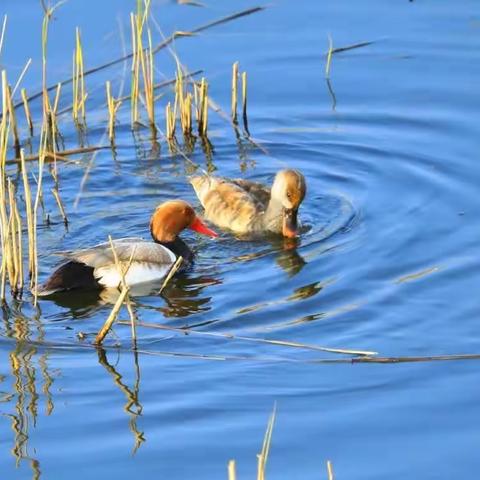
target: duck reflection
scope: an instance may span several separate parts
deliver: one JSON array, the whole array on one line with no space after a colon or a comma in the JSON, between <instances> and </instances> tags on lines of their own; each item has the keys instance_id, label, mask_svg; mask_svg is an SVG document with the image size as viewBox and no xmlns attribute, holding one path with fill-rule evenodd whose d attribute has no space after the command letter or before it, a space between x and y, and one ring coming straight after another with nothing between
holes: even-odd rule
<instances>
[{"instance_id":1,"label":"duck reflection","mask_svg":"<svg viewBox=\"0 0 480 480\"><path fill-rule=\"evenodd\" d=\"M172 278L160 295L159 292L162 286L162 282L154 282L136 285L130 288L129 293L133 306L148 307L142 303L142 298L161 296L165 302L165 306L155 307L166 317L183 317L210 310L211 297L203 294L203 290L210 286L221 284L221 280L212 276L200 275L181 274ZM47 301L52 301L60 307L69 309L71 317L78 319L88 317L94 312L103 308L108 305L114 305L121 293L118 289L109 288L101 290L60 292L41 299ZM64 319L64 312L60 318Z\"/></svg>"},{"instance_id":2,"label":"duck reflection","mask_svg":"<svg viewBox=\"0 0 480 480\"><path fill-rule=\"evenodd\" d=\"M289 277L292 277L296 275L302 270L306 263L303 257L298 253L297 248L299 246L299 242L298 238L287 238L283 239L282 238L283 248L278 250L275 258L276 264L282 268Z\"/></svg>"},{"instance_id":3,"label":"duck reflection","mask_svg":"<svg viewBox=\"0 0 480 480\"><path fill-rule=\"evenodd\" d=\"M307 263L303 257L298 253L297 248L300 244L300 238L279 238L276 236L271 236L268 240L272 248L265 249L247 254L235 256L233 259L234 262L242 262L249 261L269 255L273 253L275 257L275 261L278 266L282 268L289 277L293 277L299 273ZM248 237L242 236L241 240L255 240L255 237Z\"/></svg>"},{"instance_id":4,"label":"duck reflection","mask_svg":"<svg viewBox=\"0 0 480 480\"><path fill-rule=\"evenodd\" d=\"M180 276L174 278L167 286L162 294L167 304L159 309L165 317L185 317L196 313L209 311L211 308L210 304L211 300L211 296L201 296L203 290L208 287L221 284L221 280L217 278L206 276L188 277L184 276Z\"/></svg>"}]
</instances>

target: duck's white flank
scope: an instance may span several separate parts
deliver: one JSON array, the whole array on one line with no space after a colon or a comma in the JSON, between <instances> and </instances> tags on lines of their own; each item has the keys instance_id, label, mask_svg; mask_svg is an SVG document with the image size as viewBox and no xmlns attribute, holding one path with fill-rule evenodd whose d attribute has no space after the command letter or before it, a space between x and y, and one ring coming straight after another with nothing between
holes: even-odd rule
<instances>
[{"instance_id":1,"label":"duck's white flank","mask_svg":"<svg viewBox=\"0 0 480 480\"><path fill-rule=\"evenodd\" d=\"M173 262L160 264L141 262L132 262L125 275L125 281L128 286L132 286L161 280L165 277L173 264ZM95 277L101 285L107 288L115 288L121 285L122 280L119 272L115 264L110 264L102 267L95 268L94 273ZM128 264L122 262L121 267L126 268Z\"/></svg>"}]
</instances>

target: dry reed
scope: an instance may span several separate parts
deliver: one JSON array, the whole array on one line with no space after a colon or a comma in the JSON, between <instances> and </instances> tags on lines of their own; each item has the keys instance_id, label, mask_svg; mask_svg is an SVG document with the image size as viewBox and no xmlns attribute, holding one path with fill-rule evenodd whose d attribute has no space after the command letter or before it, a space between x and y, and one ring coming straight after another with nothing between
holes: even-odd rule
<instances>
[{"instance_id":1,"label":"dry reed","mask_svg":"<svg viewBox=\"0 0 480 480\"><path fill-rule=\"evenodd\" d=\"M10 232L11 226L9 222L7 210L8 196L6 188L6 177L5 166L8 143L8 139L10 127L9 122L9 116L8 85L6 72L4 69L1 74L2 94L2 114L0 126L0 226L2 253L0 298L4 303L6 299L6 290L7 272L10 277L12 272L11 245L9 241L10 237Z\"/></svg>"},{"instance_id":2,"label":"dry reed","mask_svg":"<svg viewBox=\"0 0 480 480\"><path fill-rule=\"evenodd\" d=\"M212 337L223 338L230 341L240 341L280 346L321 352L325 352L346 355L354 355L358 358L374 358L377 352L361 350L335 348L322 346L313 344L307 344L278 339L268 339L256 337L237 335L230 332L213 332L184 327L180 328L144 322L139 322L138 325L143 327L170 331L185 334Z\"/></svg>"},{"instance_id":3,"label":"dry reed","mask_svg":"<svg viewBox=\"0 0 480 480\"><path fill-rule=\"evenodd\" d=\"M163 41L155 46L152 52L154 55L175 41L175 40L180 38L191 37L198 33L202 32L214 27L264 10L267 7L257 7L259 6L246 9L199 26L188 32L182 32L176 31ZM127 54L103 64L84 71L84 77L88 76L135 57L133 50L131 53ZM44 92L43 89L31 95L28 99L30 101L43 96ZM60 82L63 86L72 83L73 79L70 77ZM57 85L53 85L46 88L48 92L55 89ZM57 8L62 2L60 2L52 8ZM22 104L20 103L15 105L15 109ZM52 9L49 9L50 15Z\"/></svg>"},{"instance_id":4,"label":"dry reed","mask_svg":"<svg viewBox=\"0 0 480 480\"><path fill-rule=\"evenodd\" d=\"M132 129L139 121L138 103L141 98L140 93L140 74L141 74L143 86L143 101L145 105L150 126L154 132L156 132L155 121L155 104L154 63L153 58L154 52L150 28L148 24L148 20L151 0L144 0L144 2L139 1L136 14L131 13L130 21L131 25L132 49L132 65L131 69L132 73L131 86L131 117ZM144 47L144 35L145 30L147 39L147 47Z\"/></svg>"},{"instance_id":5,"label":"dry reed","mask_svg":"<svg viewBox=\"0 0 480 480\"><path fill-rule=\"evenodd\" d=\"M330 460L328 460L327 463L327 470L328 480L334 480L333 466Z\"/></svg>"},{"instance_id":6,"label":"dry reed","mask_svg":"<svg viewBox=\"0 0 480 480\"><path fill-rule=\"evenodd\" d=\"M18 127L16 118L15 109L13 108L12 95L12 88L8 85L4 93L6 96L7 106L9 118L10 126L10 130L12 134L14 145L15 154L19 157L20 151L20 140L18 131Z\"/></svg>"},{"instance_id":7,"label":"dry reed","mask_svg":"<svg viewBox=\"0 0 480 480\"><path fill-rule=\"evenodd\" d=\"M136 247L133 248L128 262L124 265L120 262L111 236L109 234L109 242L114 258L115 265L117 270L120 275L121 280L118 288L129 289L125 277L133 262L136 249ZM130 299L127 294L125 301L130 318L131 323L132 335L132 340L136 343L136 317L134 313Z\"/></svg>"},{"instance_id":8,"label":"dry reed","mask_svg":"<svg viewBox=\"0 0 480 480\"><path fill-rule=\"evenodd\" d=\"M238 61L233 64L232 69L232 88L231 111L231 116L232 120L236 125L238 121L237 116L238 92L238 71L239 63Z\"/></svg>"},{"instance_id":9,"label":"dry reed","mask_svg":"<svg viewBox=\"0 0 480 480\"><path fill-rule=\"evenodd\" d=\"M250 135L248 127L247 108L247 73L243 72L241 76L242 80L242 113L244 129L247 136L251 136Z\"/></svg>"},{"instance_id":10,"label":"dry reed","mask_svg":"<svg viewBox=\"0 0 480 480\"><path fill-rule=\"evenodd\" d=\"M8 281L12 295L16 297L21 295L24 282L23 253L22 222L17 202L15 185L6 173L6 161L9 133L15 121L15 115L12 107L10 86L8 85L6 71L2 71L1 77L2 91L2 115L0 125L0 224L2 253L0 297L2 302L6 302L6 285Z\"/></svg>"},{"instance_id":11,"label":"dry reed","mask_svg":"<svg viewBox=\"0 0 480 480\"><path fill-rule=\"evenodd\" d=\"M163 282L161 287L158 293L161 294L171 279L181 266L181 265L183 261L183 257L179 256L171 267Z\"/></svg>"},{"instance_id":12,"label":"dry reed","mask_svg":"<svg viewBox=\"0 0 480 480\"><path fill-rule=\"evenodd\" d=\"M37 277L36 271L37 265L36 246L35 223L33 212L34 212L32 202L31 190L29 184L24 152L23 148L20 153L21 161L21 167L23 182L27 227L28 249L28 256L29 274L31 282L29 287L33 288L33 279Z\"/></svg>"},{"instance_id":13,"label":"dry reed","mask_svg":"<svg viewBox=\"0 0 480 480\"><path fill-rule=\"evenodd\" d=\"M271 444L272 435L276 414L276 407L274 404L274 408L272 413L270 416L265 433L261 451L257 456L257 480L266 480L266 467ZM235 460L230 460L228 463L228 480L236 480L236 464Z\"/></svg>"},{"instance_id":14,"label":"dry reed","mask_svg":"<svg viewBox=\"0 0 480 480\"><path fill-rule=\"evenodd\" d=\"M68 226L68 218L66 214L64 206L59 193L58 188L52 188L51 191L55 199L61 215L63 219L65 225Z\"/></svg>"},{"instance_id":15,"label":"dry reed","mask_svg":"<svg viewBox=\"0 0 480 480\"><path fill-rule=\"evenodd\" d=\"M180 123L184 137L188 139L192 134L192 94L186 90L186 81L177 58L177 73L175 87L175 110L178 108L180 115Z\"/></svg>"},{"instance_id":16,"label":"dry reed","mask_svg":"<svg viewBox=\"0 0 480 480\"><path fill-rule=\"evenodd\" d=\"M112 96L111 91L111 85L110 81L107 81L106 84L107 106L109 114L108 131L109 138L111 143L113 143L115 138L115 129L116 115L121 104L123 100L119 99L116 99Z\"/></svg>"},{"instance_id":17,"label":"dry reed","mask_svg":"<svg viewBox=\"0 0 480 480\"><path fill-rule=\"evenodd\" d=\"M328 38L329 46L326 58L325 75L327 79L330 77L330 70L332 57L334 49L333 48L333 41L331 36L329 33Z\"/></svg>"},{"instance_id":18,"label":"dry reed","mask_svg":"<svg viewBox=\"0 0 480 480\"><path fill-rule=\"evenodd\" d=\"M1 32L0 37L0 55L1 55L3 47L4 37L6 29L7 19L8 18L6 14L5 14L3 19Z\"/></svg>"},{"instance_id":19,"label":"dry reed","mask_svg":"<svg viewBox=\"0 0 480 480\"><path fill-rule=\"evenodd\" d=\"M26 120L28 125L29 129L30 136L33 136L34 132L33 123L31 114L28 101L28 96L27 96L25 88L21 88L21 95L23 102Z\"/></svg>"},{"instance_id":20,"label":"dry reed","mask_svg":"<svg viewBox=\"0 0 480 480\"><path fill-rule=\"evenodd\" d=\"M228 480L236 480L236 464L235 460L230 460L228 463Z\"/></svg>"},{"instance_id":21,"label":"dry reed","mask_svg":"<svg viewBox=\"0 0 480 480\"><path fill-rule=\"evenodd\" d=\"M200 84L200 85L195 84L194 88L195 96L196 112L196 116L198 128L198 134L202 137L206 137L208 128L208 84L205 78L202 78Z\"/></svg>"},{"instance_id":22,"label":"dry reed","mask_svg":"<svg viewBox=\"0 0 480 480\"><path fill-rule=\"evenodd\" d=\"M21 72L14 87L12 91L12 97L14 96L20 85L28 69L32 62L32 60L33 59L29 58Z\"/></svg>"},{"instance_id":23,"label":"dry reed","mask_svg":"<svg viewBox=\"0 0 480 480\"><path fill-rule=\"evenodd\" d=\"M175 106L173 111L170 102L168 102L166 108L165 114L166 128L166 136L167 140L173 140L175 136L176 124L176 108Z\"/></svg>"},{"instance_id":24,"label":"dry reed","mask_svg":"<svg viewBox=\"0 0 480 480\"><path fill-rule=\"evenodd\" d=\"M81 116L81 120L84 124L86 119L85 110L85 104L87 97L85 89L84 70L83 49L81 41L80 29L77 26L76 30L75 43L75 47L73 55L72 77L73 81L72 92L73 90L73 103L72 114L74 122L78 124L80 122L79 113Z\"/></svg>"},{"instance_id":25,"label":"dry reed","mask_svg":"<svg viewBox=\"0 0 480 480\"><path fill-rule=\"evenodd\" d=\"M128 293L129 289L124 287L123 287L117 300L113 308L105 322L103 326L96 336L94 342L97 345L101 345L104 339L110 330L118 315L126 297Z\"/></svg>"}]
</instances>

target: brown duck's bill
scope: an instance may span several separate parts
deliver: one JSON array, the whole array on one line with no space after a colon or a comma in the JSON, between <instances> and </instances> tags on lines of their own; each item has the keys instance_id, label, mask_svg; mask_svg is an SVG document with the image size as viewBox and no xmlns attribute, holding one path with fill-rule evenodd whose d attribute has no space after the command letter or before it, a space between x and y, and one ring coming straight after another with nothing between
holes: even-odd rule
<instances>
[{"instance_id":1,"label":"brown duck's bill","mask_svg":"<svg viewBox=\"0 0 480 480\"><path fill-rule=\"evenodd\" d=\"M188 228L197 232L201 234L207 235L213 237L213 238L218 237L218 234L205 225L197 216Z\"/></svg>"},{"instance_id":2,"label":"brown duck's bill","mask_svg":"<svg viewBox=\"0 0 480 480\"><path fill-rule=\"evenodd\" d=\"M297 209L284 209L283 220L283 225L282 232L284 237L291 238L296 238L298 234Z\"/></svg>"}]
</instances>

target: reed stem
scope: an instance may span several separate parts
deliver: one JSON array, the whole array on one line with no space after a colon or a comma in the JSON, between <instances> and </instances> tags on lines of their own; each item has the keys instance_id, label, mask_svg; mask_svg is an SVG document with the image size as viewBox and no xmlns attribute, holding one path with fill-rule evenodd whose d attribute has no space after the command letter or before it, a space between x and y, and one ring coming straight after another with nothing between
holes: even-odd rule
<instances>
[{"instance_id":1,"label":"reed stem","mask_svg":"<svg viewBox=\"0 0 480 480\"><path fill-rule=\"evenodd\" d=\"M32 281L35 276L35 270L37 262L36 260L35 239L35 223L33 215L32 200L31 191L28 179L28 176L25 159L24 151L22 148L20 153L21 163L21 168L23 180L25 205L27 226L28 249L29 263L28 261L30 278ZM31 288L33 285L31 282Z\"/></svg>"},{"instance_id":2,"label":"reed stem","mask_svg":"<svg viewBox=\"0 0 480 480\"><path fill-rule=\"evenodd\" d=\"M328 460L327 463L327 468L328 480L334 480L333 466L330 460Z\"/></svg>"},{"instance_id":3,"label":"reed stem","mask_svg":"<svg viewBox=\"0 0 480 480\"><path fill-rule=\"evenodd\" d=\"M28 99L25 88L21 88L21 97L22 97L25 114L26 119L29 129L30 136L33 136L34 131L32 118L29 106Z\"/></svg>"},{"instance_id":4,"label":"reed stem","mask_svg":"<svg viewBox=\"0 0 480 480\"><path fill-rule=\"evenodd\" d=\"M239 63L238 61L233 64L232 69L232 89L231 110L231 114L232 120L236 125L238 121L237 115L238 93L238 89Z\"/></svg>"},{"instance_id":5,"label":"reed stem","mask_svg":"<svg viewBox=\"0 0 480 480\"><path fill-rule=\"evenodd\" d=\"M115 249L113 241L111 236L109 235L109 239L110 247L112 251L117 271L119 272L121 279L121 288L128 290L128 286L125 277L129 270L133 261L136 249L136 247L133 248L128 262L124 269L119 259L117 253ZM135 346L136 343L136 317L134 312L132 306L129 296L127 294L125 301L130 318L132 338Z\"/></svg>"},{"instance_id":6,"label":"reed stem","mask_svg":"<svg viewBox=\"0 0 480 480\"><path fill-rule=\"evenodd\" d=\"M103 326L96 336L94 342L97 345L101 345L104 339L110 330L118 315L129 290L128 288L122 288L121 292L112 310L106 320Z\"/></svg>"},{"instance_id":7,"label":"reed stem","mask_svg":"<svg viewBox=\"0 0 480 480\"><path fill-rule=\"evenodd\" d=\"M333 48L333 42L332 38L330 34L328 34L329 49L328 49L326 61L325 72L325 76L328 80L330 77L330 70L332 57L334 49Z\"/></svg>"},{"instance_id":8,"label":"reed stem","mask_svg":"<svg viewBox=\"0 0 480 480\"><path fill-rule=\"evenodd\" d=\"M235 460L230 460L228 463L228 480L236 480L236 464Z\"/></svg>"},{"instance_id":9,"label":"reed stem","mask_svg":"<svg viewBox=\"0 0 480 480\"><path fill-rule=\"evenodd\" d=\"M72 77L73 85L72 92L73 90L73 105L72 114L74 122L78 124L80 121L79 115L81 115L81 119L82 123L85 123L86 116L85 111L85 103L87 96L85 92L84 69L83 49L82 47L80 30L77 26L76 30L75 41L75 48L73 56L73 73Z\"/></svg>"},{"instance_id":10,"label":"reed stem","mask_svg":"<svg viewBox=\"0 0 480 480\"><path fill-rule=\"evenodd\" d=\"M171 279L181 266L181 265L183 261L183 257L179 256L176 260L174 264L173 264L164 280L160 289L158 293L161 294Z\"/></svg>"},{"instance_id":11,"label":"reed stem","mask_svg":"<svg viewBox=\"0 0 480 480\"><path fill-rule=\"evenodd\" d=\"M250 136L249 130L248 128L247 107L247 73L243 72L241 77L242 79L242 113L243 119L244 129L247 135Z\"/></svg>"}]
</instances>

